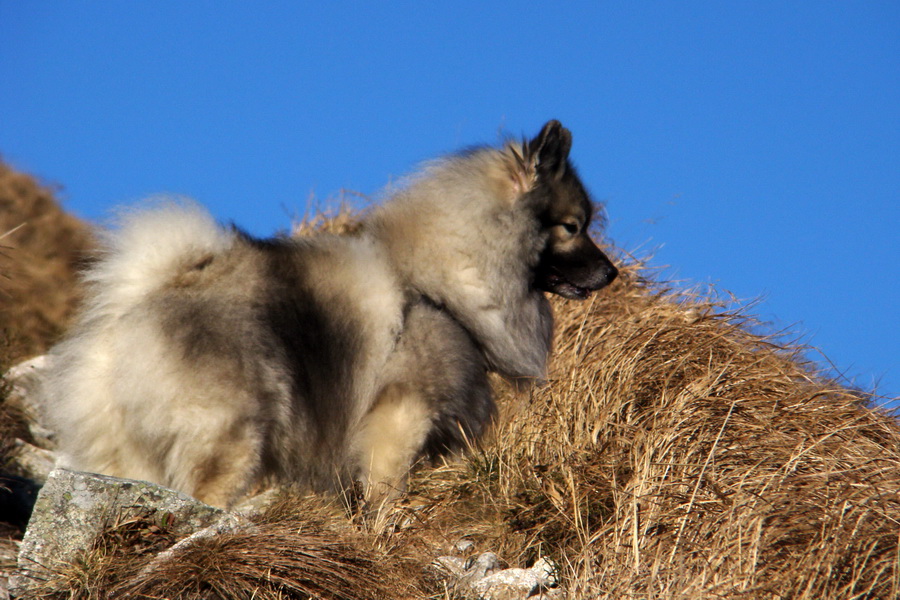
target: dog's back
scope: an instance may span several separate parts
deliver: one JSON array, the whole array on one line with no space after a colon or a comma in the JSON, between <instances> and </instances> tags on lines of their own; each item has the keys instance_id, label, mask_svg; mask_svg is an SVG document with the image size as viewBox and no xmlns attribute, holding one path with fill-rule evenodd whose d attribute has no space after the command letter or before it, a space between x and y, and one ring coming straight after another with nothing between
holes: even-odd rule
<instances>
[{"instance_id":1,"label":"dog's back","mask_svg":"<svg viewBox=\"0 0 900 600\"><path fill-rule=\"evenodd\" d=\"M42 388L69 467L159 482L225 506L266 474L297 481L313 489L329 489L350 466L348 437L369 407L359 400L372 397L402 324L402 295L391 273L369 240L351 237L260 241L220 227L197 206L171 204L127 216L118 231L107 238L106 251L85 275L89 290L80 322L52 354L55 367Z\"/></svg>"}]
</instances>

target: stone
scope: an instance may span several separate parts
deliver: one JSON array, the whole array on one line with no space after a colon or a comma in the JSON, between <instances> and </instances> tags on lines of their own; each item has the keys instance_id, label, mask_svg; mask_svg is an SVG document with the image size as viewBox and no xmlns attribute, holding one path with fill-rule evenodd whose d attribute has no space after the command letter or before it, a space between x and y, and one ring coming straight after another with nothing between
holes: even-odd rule
<instances>
[{"instance_id":1,"label":"stone","mask_svg":"<svg viewBox=\"0 0 900 600\"><path fill-rule=\"evenodd\" d=\"M18 556L18 570L10 579L10 591L14 597L24 598L33 597L38 584L75 559L79 553L91 547L99 534L114 523L133 518L157 515L173 535L186 537L213 524L224 514L222 510L202 503L182 493L147 482L124 479L57 468L51 472L36 501Z\"/></svg>"},{"instance_id":2,"label":"stone","mask_svg":"<svg viewBox=\"0 0 900 600\"><path fill-rule=\"evenodd\" d=\"M436 560L437 566L448 577L450 585L465 596L486 600L560 599L564 596L559 584L557 565L547 558L540 559L530 568L513 568L501 569L499 559L492 552L486 552L473 559L466 561L458 557L444 555Z\"/></svg>"},{"instance_id":3,"label":"stone","mask_svg":"<svg viewBox=\"0 0 900 600\"><path fill-rule=\"evenodd\" d=\"M56 453L31 444L18 438L13 441L13 447L11 453L11 458L17 469L22 475L32 480L37 484L42 485L47 479L57 461Z\"/></svg>"},{"instance_id":4,"label":"stone","mask_svg":"<svg viewBox=\"0 0 900 600\"><path fill-rule=\"evenodd\" d=\"M538 561L530 569L513 568L496 571L472 583L470 587L479 597L485 600L510 600L546 598L559 598L562 594L559 588L556 565L544 557Z\"/></svg>"},{"instance_id":5,"label":"stone","mask_svg":"<svg viewBox=\"0 0 900 600\"><path fill-rule=\"evenodd\" d=\"M50 427L46 417L47 411L41 404L38 392L41 379L50 366L50 356L42 355L18 364L9 369L3 376L5 380L10 386L7 401L21 409L24 413L29 423L30 432L36 443L44 449L54 450L56 446L55 435Z\"/></svg>"}]
</instances>

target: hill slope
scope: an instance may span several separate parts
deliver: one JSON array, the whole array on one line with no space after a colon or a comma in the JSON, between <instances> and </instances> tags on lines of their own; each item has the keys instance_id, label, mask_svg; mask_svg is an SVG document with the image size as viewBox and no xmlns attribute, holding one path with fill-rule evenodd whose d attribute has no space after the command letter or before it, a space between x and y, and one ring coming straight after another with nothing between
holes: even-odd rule
<instances>
[{"instance_id":1,"label":"hill slope","mask_svg":"<svg viewBox=\"0 0 900 600\"><path fill-rule=\"evenodd\" d=\"M408 584L393 596L444 596L425 566L462 537L475 542L476 551L495 550L508 564L524 566L545 555L555 560L571 598L896 598L900 593L900 429L893 418L869 407L867 397L827 379L802 360L800 351L753 333L759 329L749 318L727 311L713 298L667 287L650 279L641 265L631 264L611 287L584 303L553 300L558 324L549 386L519 391L497 381L501 415L491 437L459 460L418 470L395 519L398 528L378 535L352 530L346 516L309 508L325 500L295 497L289 493L261 522L259 532L232 541L241 552L198 550L180 569L174 564L164 578L127 584L151 596L193 597L191 590L204 589L203 579L215 578L215 589L249 590L247 581L228 585L242 556L253 555L254 565L276 563L296 544L300 550L309 537L288 535L302 528L302 515L315 513L322 529L376 562L379 556L395 561L384 582L395 586L400 571ZM48 205L51 194L0 165L0 201L28 216L29 228L2 241L21 250L6 253L13 285L0 306L14 321L16 338L31 341L12 352L17 358L43 350L58 331L77 296L70 268L89 243L85 229ZM80 564L84 576L68 578L74 591L124 585L109 568L101 574ZM289 584L266 581L263 568L257 581L259 597L295 597ZM347 590L345 597L378 597L385 588L372 584L371 572L364 589ZM139 556L123 563L121 577L134 575ZM10 197L9 188L27 191Z\"/></svg>"}]
</instances>

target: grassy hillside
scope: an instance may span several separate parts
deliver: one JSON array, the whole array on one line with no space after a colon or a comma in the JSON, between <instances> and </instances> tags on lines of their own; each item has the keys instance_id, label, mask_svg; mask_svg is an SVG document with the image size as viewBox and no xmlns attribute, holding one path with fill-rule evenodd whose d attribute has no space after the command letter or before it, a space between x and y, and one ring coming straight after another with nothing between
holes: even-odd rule
<instances>
[{"instance_id":1,"label":"grassy hillside","mask_svg":"<svg viewBox=\"0 0 900 600\"><path fill-rule=\"evenodd\" d=\"M426 565L464 538L475 542L474 552L493 550L511 566L525 566L546 555L558 563L569 598L742 598L801 599L896 598L900 595L900 429L893 418L872 409L866 396L825 378L794 349L760 335L751 318L729 311L707 294L700 295L658 284L640 264L630 264L612 286L583 303L554 299L558 330L548 386L518 391L497 380L501 415L489 438L458 460L418 469L389 531L374 533L325 499L303 497L287 490L252 530L231 533L196 544L176 562L146 569L164 533L145 524L124 524L53 585L61 595L104 597L110 590L153 597L225 596L267 598L415 598L448 596ZM23 289L24 307L9 309L41 313L42 294ZM53 239L66 219L56 219L41 234ZM72 279L60 276L60 290ZM53 337L42 330L34 339Z\"/></svg>"},{"instance_id":2,"label":"grassy hillside","mask_svg":"<svg viewBox=\"0 0 900 600\"><path fill-rule=\"evenodd\" d=\"M0 331L6 343L3 354L4 359L15 361L44 352L63 330L78 302L78 288L75 281L76 266L92 245L90 230L85 224L61 209L52 190L29 175L17 172L0 160Z\"/></svg>"},{"instance_id":3,"label":"grassy hillside","mask_svg":"<svg viewBox=\"0 0 900 600\"><path fill-rule=\"evenodd\" d=\"M496 430L496 439L462 463L419 476L415 490L433 503L422 529L432 531L441 521L450 533L480 528L511 562L526 562L546 553L564 565L577 596L695 598L895 598L900 590L897 579L900 490L900 432L894 420L867 407L867 398L818 376L811 365L801 362L798 352L751 333L747 318L723 312L715 302L642 281L640 267L631 267L616 286L590 304L556 301L559 328L550 386L523 397L507 391L501 396L505 414Z\"/></svg>"}]
</instances>

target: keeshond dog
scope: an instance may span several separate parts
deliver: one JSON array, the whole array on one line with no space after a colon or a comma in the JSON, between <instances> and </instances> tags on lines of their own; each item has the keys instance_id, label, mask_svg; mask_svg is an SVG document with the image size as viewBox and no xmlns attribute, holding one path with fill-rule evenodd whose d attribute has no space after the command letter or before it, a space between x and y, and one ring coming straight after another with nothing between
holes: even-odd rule
<instances>
[{"instance_id":1,"label":"keeshond dog","mask_svg":"<svg viewBox=\"0 0 900 600\"><path fill-rule=\"evenodd\" d=\"M614 280L618 271L588 235L593 206L569 158L571 135L558 121L549 121L534 139L471 149L430 163L366 216L354 234L259 240L235 228L221 227L198 205L173 203L130 213L105 240L105 251L86 272L87 294L83 311L67 338L51 351L51 369L43 384L44 400L57 429L66 467L161 483L214 505L227 506L267 482L291 482L313 491L341 491L356 485L372 507L402 491L408 471L418 460L457 451L484 432L495 412L488 372L515 379L544 377L551 342L552 316L544 291L579 300Z\"/></svg>"}]
</instances>

